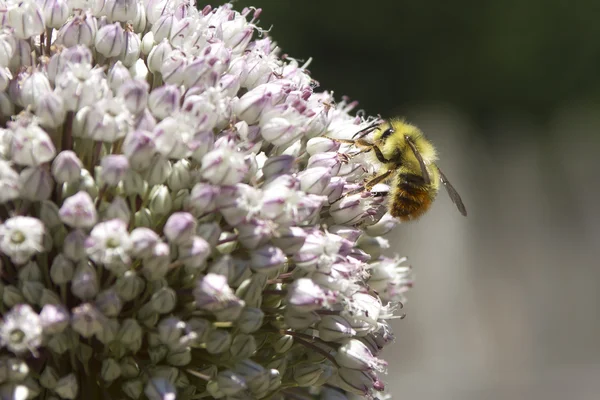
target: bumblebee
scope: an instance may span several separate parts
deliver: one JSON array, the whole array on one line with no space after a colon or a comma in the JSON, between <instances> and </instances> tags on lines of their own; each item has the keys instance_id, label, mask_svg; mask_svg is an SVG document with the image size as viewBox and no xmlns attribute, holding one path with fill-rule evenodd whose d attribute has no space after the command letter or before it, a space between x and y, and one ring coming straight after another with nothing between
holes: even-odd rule
<instances>
[{"instance_id":1,"label":"bumblebee","mask_svg":"<svg viewBox=\"0 0 600 400\"><path fill-rule=\"evenodd\" d=\"M467 212L459 194L436 164L437 154L433 145L429 142L418 128L400 119L393 119L386 122L370 126L356 133L352 140L344 139L332 139L339 142L351 144L358 148L360 153L373 153L375 163L380 165L378 174L364 183L364 187L357 191L370 190L377 184L389 182L391 187L389 206L389 211L392 216L403 221L409 221L417 219L429 209L439 190L440 183L444 185L451 199L462 215L466 216ZM372 142L363 138L373 131Z\"/></svg>"}]
</instances>

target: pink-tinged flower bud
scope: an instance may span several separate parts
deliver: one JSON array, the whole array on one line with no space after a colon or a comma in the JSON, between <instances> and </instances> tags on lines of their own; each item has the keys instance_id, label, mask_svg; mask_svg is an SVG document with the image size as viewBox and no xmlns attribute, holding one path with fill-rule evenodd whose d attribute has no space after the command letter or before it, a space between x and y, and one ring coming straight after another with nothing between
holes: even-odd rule
<instances>
[{"instance_id":1,"label":"pink-tinged flower bud","mask_svg":"<svg viewBox=\"0 0 600 400\"><path fill-rule=\"evenodd\" d=\"M216 200L219 193L219 188L220 187L201 182L194 186L191 192L189 200L189 204L193 210L198 216L214 211L216 207Z\"/></svg>"},{"instance_id":2,"label":"pink-tinged flower bud","mask_svg":"<svg viewBox=\"0 0 600 400\"><path fill-rule=\"evenodd\" d=\"M116 61L108 71L108 75L107 79L109 86L113 92L118 93L121 89L122 86L131 81L131 74L121 61Z\"/></svg>"},{"instance_id":3,"label":"pink-tinged flower bud","mask_svg":"<svg viewBox=\"0 0 600 400\"><path fill-rule=\"evenodd\" d=\"M95 206L93 201L89 194L86 192L81 191L65 200L59 212L60 217L63 222L68 225L75 228L89 228L95 225L97 221L97 215Z\"/></svg>"},{"instance_id":4,"label":"pink-tinged flower bud","mask_svg":"<svg viewBox=\"0 0 600 400\"><path fill-rule=\"evenodd\" d=\"M166 222L163 231L169 242L177 244L182 244L191 239L195 233L197 223L195 219L191 214L184 212L176 212L171 215Z\"/></svg>"},{"instance_id":5,"label":"pink-tinged flower bud","mask_svg":"<svg viewBox=\"0 0 600 400\"><path fill-rule=\"evenodd\" d=\"M87 236L84 231L76 229L72 231L65 237L63 245L63 252L67 258L75 262L80 261L86 257L85 243Z\"/></svg>"},{"instance_id":6,"label":"pink-tinged flower bud","mask_svg":"<svg viewBox=\"0 0 600 400\"><path fill-rule=\"evenodd\" d=\"M287 255L292 255L296 253L301 249L305 242L307 235L303 228L297 227L288 227L290 228L285 228L279 231L277 236L273 237L272 242L278 247Z\"/></svg>"},{"instance_id":7,"label":"pink-tinged flower bud","mask_svg":"<svg viewBox=\"0 0 600 400\"><path fill-rule=\"evenodd\" d=\"M90 48L94 43L95 37L98 29L97 26L97 20L91 13L87 12L74 15L72 19L67 21L60 29L57 34L58 38L57 40L66 47L72 47L78 45L82 45Z\"/></svg>"},{"instance_id":8,"label":"pink-tinged flower bud","mask_svg":"<svg viewBox=\"0 0 600 400\"><path fill-rule=\"evenodd\" d=\"M135 20L137 17L138 9L138 5L136 0L106 0L102 9L102 11L107 17L110 21L126 22Z\"/></svg>"},{"instance_id":9,"label":"pink-tinged flower bud","mask_svg":"<svg viewBox=\"0 0 600 400\"><path fill-rule=\"evenodd\" d=\"M167 58L171 53L174 50L167 39L162 39L157 45L153 47L148 56L147 64L149 71L155 74L161 72L161 69L164 63ZM155 38L153 42L158 42Z\"/></svg>"},{"instance_id":10,"label":"pink-tinged flower bud","mask_svg":"<svg viewBox=\"0 0 600 400\"><path fill-rule=\"evenodd\" d=\"M128 29L124 30L124 42L123 49L119 56L119 58L125 66L130 67L134 66L139 59L141 51L141 40L138 34Z\"/></svg>"},{"instance_id":11,"label":"pink-tinged flower bud","mask_svg":"<svg viewBox=\"0 0 600 400\"><path fill-rule=\"evenodd\" d=\"M281 249L271 245L266 245L251 251L250 266L254 272L269 273L276 271L284 265L287 260L287 258Z\"/></svg>"},{"instance_id":12,"label":"pink-tinged flower bud","mask_svg":"<svg viewBox=\"0 0 600 400\"><path fill-rule=\"evenodd\" d=\"M148 108L144 108L139 115L135 116L134 123L134 129L137 130L145 131L149 132L153 131L156 126L156 120Z\"/></svg>"},{"instance_id":13,"label":"pink-tinged flower bud","mask_svg":"<svg viewBox=\"0 0 600 400\"><path fill-rule=\"evenodd\" d=\"M9 62L9 68L13 71L18 71L22 67L32 67L34 64L34 59L32 53L32 49L30 44L28 40L22 39L17 39L13 56Z\"/></svg>"},{"instance_id":14,"label":"pink-tinged flower bud","mask_svg":"<svg viewBox=\"0 0 600 400\"><path fill-rule=\"evenodd\" d=\"M110 89L101 69L97 68L93 69L91 65L81 63L77 64L69 63L55 78L56 85L55 92L61 96L65 104L66 110L75 111L82 109L83 107L96 105L97 101L102 98L106 98Z\"/></svg>"},{"instance_id":15,"label":"pink-tinged flower bud","mask_svg":"<svg viewBox=\"0 0 600 400\"><path fill-rule=\"evenodd\" d=\"M0 65L6 68L9 64L9 62L15 52L16 44L14 36L5 31L0 34Z\"/></svg>"},{"instance_id":16,"label":"pink-tinged flower bud","mask_svg":"<svg viewBox=\"0 0 600 400\"><path fill-rule=\"evenodd\" d=\"M72 310L72 316L71 325L74 330L85 338L89 338L98 333L102 330L103 316L94 306L88 303L85 303Z\"/></svg>"},{"instance_id":17,"label":"pink-tinged flower bud","mask_svg":"<svg viewBox=\"0 0 600 400\"><path fill-rule=\"evenodd\" d=\"M95 47L98 52L106 57L116 57L124 50L124 31L120 24L115 23L113 24L106 25L99 29L95 37Z\"/></svg>"},{"instance_id":18,"label":"pink-tinged flower bud","mask_svg":"<svg viewBox=\"0 0 600 400\"><path fill-rule=\"evenodd\" d=\"M28 200L37 201L46 200L50 198L54 184L50 173L47 168L39 167L28 167L21 171L19 178L20 185L21 187L20 196Z\"/></svg>"},{"instance_id":19,"label":"pink-tinged flower bud","mask_svg":"<svg viewBox=\"0 0 600 400\"><path fill-rule=\"evenodd\" d=\"M170 252L169 245L163 242L159 242L150 249L150 253L148 255L144 255L142 272L146 279L153 281L164 277L168 272L170 268ZM141 227L136 229L142 229Z\"/></svg>"},{"instance_id":20,"label":"pink-tinged flower bud","mask_svg":"<svg viewBox=\"0 0 600 400\"><path fill-rule=\"evenodd\" d=\"M338 153L334 152L329 152L325 153L318 153L310 157L306 168L323 167L329 168L332 176L334 176L338 174L340 170L342 162L341 157Z\"/></svg>"},{"instance_id":21,"label":"pink-tinged flower bud","mask_svg":"<svg viewBox=\"0 0 600 400\"><path fill-rule=\"evenodd\" d=\"M29 106L33 106L38 98L48 93L53 92L48 79L44 73L39 71L35 71L30 74L22 74L19 78L19 98L20 102L24 107Z\"/></svg>"},{"instance_id":22,"label":"pink-tinged flower bud","mask_svg":"<svg viewBox=\"0 0 600 400\"><path fill-rule=\"evenodd\" d=\"M315 137L307 141L306 149L307 153L312 156L316 154L330 152L336 152L340 149L340 144L328 138L324 137Z\"/></svg>"},{"instance_id":23,"label":"pink-tinged flower bud","mask_svg":"<svg viewBox=\"0 0 600 400\"><path fill-rule=\"evenodd\" d=\"M137 130L129 133L126 137L123 144L123 151L126 157L128 158L130 166L135 170L143 170L149 167L156 152L156 147L154 141L149 133L144 131Z\"/></svg>"},{"instance_id":24,"label":"pink-tinged flower bud","mask_svg":"<svg viewBox=\"0 0 600 400\"><path fill-rule=\"evenodd\" d=\"M83 167L82 163L74 152L69 150L66 150L59 153L52 162L52 174L55 180L59 183L70 183L78 181L81 175L81 171Z\"/></svg>"},{"instance_id":25,"label":"pink-tinged flower bud","mask_svg":"<svg viewBox=\"0 0 600 400\"><path fill-rule=\"evenodd\" d=\"M323 290L310 279L308 278L302 278L295 280L288 290L287 303L297 311L306 312L319 310L328 304L328 297Z\"/></svg>"},{"instance_id":26,"label":"pink-tinged flower bud","mask_svg":"<svg viewBox=\"0 0 600 400\"><path fill-rule=\"evenodd\" d=\"M147 170L146 170L144 175L149 185L152 186L161 184L165 182L171 173L172 169L171 162L166 158L159 154L157 154L153 157L152 162ZM171 196L169 192L169 197Z\"/></svg>"},{"instance_id":27,"label":"pink-tinged flower bud","mask_svg":"<svg viewBox=\"0 0 600 400\"><path fill-rule=\"evenodd\" d=\"M366 199L360 194L357 194L343 197L338 201L331 205L329 212L335 222L335 223L345 225L353 225L359 222L367 216L367 210L368 204L366 204Z\"/></svg>"},{"instance_id":28,"label":"pink-tinged flower bud","mask_svg":"<svg viewBox=\"0 0 600 400\"><path fill-rule=\"evenodd\" d=\"M132 242L132 255L135 257L146 257L151 255L153 251L154 246L160 242L160 238L153 230L146 228L136 228L130 233L130 238Z\"/></svg>"},{"instance_id":29,"label":"pink-tinged flower bud","mask_svg":"<svg viewBox=\"0 0 600 400\"><path fill-rule=\"evenodd\" d=\"M38 5L34 0L23 0L18 3L18 6L11 7L8 12L8 23L13 30L15 36L21 39L28 39L34 36L39 35L45 31L44 18L42 11Z\"/></svg>"},{"instance_id":30,"label":"pink-tinged flower bud","mask_svg":"<svg viewBox=\"0 0 600 400\"><path fill-rule=\"evenodd\" d=\"M53 92L48 92L35 99L34 107L36 116L38 117L40 125L49 128L56 128L62 125L65 119L66 113L64 102L60 96Z\"/></svg>"},{"instance_id":31,"label":"pink-tinged flower bud","mask_svg":"<svg viewBox=\"0 0 600 400\"><path fill-rule=\"evenodd\" d=\"M199 279L194 290L194 294L196 301L196 306L201 309L213 312L219 311L227 308L230 302L239 300L235 295L233 290L229 287L226 276L210 273Z\"/></svg>"},{"instance_id":32,"label":"pink-tinged flower bud","mask_svg":"<svg viewBox=\"0 0 600 400\"><path fill-rule=\"evenodd\" d=\"M325 167L313 167L315 168L310 168L303 171L298 174L298 178L300 181L300 186L301 190L307 193L316 194L322 194L327 188L330 182L331 178L330 169Z\"/></svg>"},{"instance_id":33,"label":"pink-tinged flower bud","mask_svg":"<svg viewBox=\"0 0 600 400\"><path fill-rule=\"evenodd\" d=\"M179 246L178 259L183 262L186 267L196 272L202 271L205 266L205 262L209 255L210 255L211 249L206 240L198 236L196 236Z\"/></svg>"},{"instance_id":34,"label":"pink-tinged flower bud","mask_svg":"<svg viewBox=\"0 0 600 400\"><path fill-rule=\"evenodd\" d=\"M0 204L6 203L8 201L18 198L21 190L21 184L19 180L19 174L13 169L11 167L9 162L0 159Z\"/></svg>"},{"instance_id":35,"label":"pink-tinged flower bud","mask_svg":"<svg viewBox=\"0 0 600 400\"><path fill-rule=\"evenodd\" d=\"M87 260L83 260L78 264L71 282L71 290L74 295L80 299L84 300L91 300L96 296L99 290L99 284L96 270Z\"/></svg>"},{"instance_id":36,"label":"pink-tinged flower bud","mask_svg":"<svg viewBox=\"0 0 600 400\"><path fill-rule=\"evenodd\" d=\"M280 105L265 111L261 114L259 124L261 128L260 132L262 137L267 141L277 146L285 146L298 140L304 133L305 118L293 108L286 105Z\"/></svg>"},{"instance_id":37,"label":"pink-tinged flower bud","mask_svg":"<svg viewBox=\"0 0 600 400\"><path fill-rule=\"evenodd\" d=\"M375 372L373 371L362 371L354 369L350 369L341 367L343 368L338 368L338 382L333 381L342 389L360 396L366 396L373 390L376 385L383 390L383 384L379 381Z\"/></svg>"},{"instance_id":38,"label":"pink-tinged flower bud","mask_svg":"<svg viewBox=\"0 0 600 400\"><path fill-rule=\"evenodd\" d=\"M214 87L219 78L226 70L231 58L231 54L229 50L224 47L222 43L215 43L207 46L197 58L186 67L184 81L186 87L194 87L205 88Z\"/></svg>"},{"instance_id":39,"label":"pink-tinged flower bud","mask_svg":"<svg viewBox=\"0 0 600 400\"><path fill-rule=\"evenodd\" d=\"M241 54L247 47L252 37L254 30L254 26L247 23L246 18L239 16L231 20L221 24L223 39L226 46L232 49L233 54Z\"/></svg>"},{"instance_id":40,"label":"pink-tinged flower bud","mask_svg":"<svg viewBox=\"0 0 600 400\"><path fill-rule=\"evenodd\" d=\"M164 60L160 68L160 72L162 75L163 79L166 83L175 85L179 85L183 84L184 79L185 75L184 73L187 66L188 62L186 55L182 51L175 49L170 52Z\"/></svg>"},{"instance_id":41,"label":"pink-tinged flower bud","mask_svg":"<svg viewBox=\"0 0 600 400\"><path fill-rule=\"evenodd\" d=\"M139 79L130 79L122 83L122 84L117 90L118 95L125 100L125 104L129 111L134 114L139 114L146 108L148 99L149 86L147 82Z\"/></svg>"},{"instance_id":42,"label":"pink-tinged flower bud","mask_svg":"<svg viewBox=\"0 0 600 400\"><path fill-rule=\"evenodd\" d=\"M273 228L274 230L274 225L268 221L264 221L259 219L254 218L249 221L241 223L235 226L238 233L238 240L246 249L255 249L260 246L265 245L274 235Z\"/></svg>"},{"instance_id":43,"label":"pink-tinged flower bud","mask_svg":"<svg viewBox=\"0 0 600 400\"><path fill-rule=\"evenodd\" d=\"M219 79L217 84L218 88L222 91L225 96L231 97L235 97L239 91L240 87L240 80L239 76L232 74L223 74Z\"/></svg>"},{"instance_id":44,"label":"pink-tinged flower bud","mask_svg":"<svg viewBox=\"0 0 600 400\"><path fill-rule=\"evenodd\" d=\"M323 316L318 325L319 335L320 338L326 341L332 342L336 342L346 338L351 338L355 336L356 332L347 321L343 317L336 315Z\"/></svg>"},{"instance_id":45,"label":"pink-tinged flower bud","mask_svg":"<svg viewBox=\"0 0 600 400\"><path fill-rule=\"evenodd\" d=\"M117 186L125 177L129 169L129 163L127 157L123 155L110 154L104 157L101 161L101 168L99 176L102 183L111 186Z\"/></svg>"},{"instance_id":46,"label":"pink-tinged flower bud","mask_svg":"<svg viewBox=\"0 0 600 400\"><path fill-rule=\"evenodd\" d=\"M173 85L165 85L153 90L148 97L148 107L152 113L157 119L161 120L173 114L177 110L179 109L181 95L177 86Z\"/></svg>"},{"instance_id":47,"label":"pink-tinged flower bud","mask_svg":"<svg viewBox=\"0 0 600 400\"><path fill-rule=\"evenodd\" d=\"M61 332L68 326L69 322L70 316L68 312L63 306L59 305L49 304L45 304L40 313L40 317L43 329L45 333L50 334L56 334Z\"/></svg>"},{"instance_id":48,"label":"pink-tinged flower bud","mask_svg":"<svg viewBox=\"0 0 600 400\"><path fill-rule=\"evenodd\" d=\"M146 30L147 22L145 7L143 2L138 1L136 5L137 9L137 15L132 21L133 28L134 32L143 32ZM143 53L146 55L149 53Z\"/></svg>"},{"instance_id":49,"label":"pink-tinged flower bud","mask_svg":"<svg viewBox=\"0 0 600 400\"><path fill-rule=\"evenodd\" d=\"M267 181L274 177L287 174L291 172L296 161L295 157L288 155L281 155L279 156L269 157L265 162L262 168L263 178Z\"/></svg>"},{"instance_id":50,"label":"pink-tinged flower bud","mask_svg":"<svg viewBox=\"0 0 600 400\"><path fill-rule=\"evenodd\" d=\"M69 3L65 0L44 0L41 5L43 15L45 24L47 28L59 29L67 20L69 16Z\"/></svg>"},{"instance_id":51,"label":"pink-tinged flower bud","mask_svg":"<svg viewBox=\"0 0 600 400\"><path fill-rule=\"evenodd\" d=\"M318 314L314 312L306 312L297 310L290 307L285 309L284 316L284 321L286 325L293 329L302 330L307 329L312 326L318 322L320 318Z\"/></svg>"},{"instance_id":52,"label":"pink-tinged flower bud","mask_svg":"<svg viewBox=\"0 0 600 400\"><path fill-rule=\"evenodd\" d=\"M160 16L156 22L152 24L152 28L151 32L153 33L155 42L159 42L170 39L174 24L176 24L177 20L173 14L167 13Z\"/></svg>"},{"instance_id":53,"label":"pink-tinged flower bud","mask_svg":"<svg viewBox=\"0 0 600 400\"><path fill-rule=\"evenodd\" d=\"M261 115L265 108L269 107L273 104L272 93L265 91L263 87L260 87L248 92L238 99L233 101L232 107L235 115L240 119L246 122L250 125L255 124L259 121Z\"/></svg>"},{"instance_id":54,"label":"pink-tinged flower bud","mask_svg":"<svg viewBox=\"0 0 600 400\"><path fill-rule=\"evenodd\" d=\"M14 162L21 165L32 166L36 166L50 161L54 158L56 151L51 139L45 131L35 124L23 125L17 122L12 127L13 135L11 145L11 157Z\"/></svg>"},{"instance_id":55,"label":"pink-tinged flower bud","mask_svg":"<svg viewBox=\"0 0 600 400\"><path fill-rule=\"evenodd\" d=\"M233 185L242 181L246 174L248 168L244 160L244 155L231 147L225 145L214 149L203 157L200 172L203 178L216 185Z\"/></svg>"},{"instance_id":56,"label":"pink-tinged flower bud","mask_svg":"<svg viewBox=\"0 0 600 400\"><path fill-rule=\"evenodd\" d=\"M11 80L12 80L13 76L10 70L6 67L0 67L0 87L1 91L5 91L8 87Z\"/></svg>"},{"instance_id":57,"label":"pink-tinged flower bud","mask_svg":"<svg viewBox=\"0 0 600 400\"><path fill-rule=\"evenodd\" d=\"M129 223L131 216L131 212L128 205L126 200L122 197L115 197L103 214L103 220L119 219L127 223Z\"/></svg>"}]
</instances>

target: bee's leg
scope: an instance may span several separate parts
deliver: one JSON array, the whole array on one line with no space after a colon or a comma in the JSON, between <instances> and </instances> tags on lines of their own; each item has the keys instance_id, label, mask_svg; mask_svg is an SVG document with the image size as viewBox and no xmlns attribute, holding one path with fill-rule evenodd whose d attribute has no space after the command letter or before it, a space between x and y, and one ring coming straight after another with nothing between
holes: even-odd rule
<instances>
[{"instance_id":1,"label":"bee's leg","mask_svg":"<svg viewBox=\"0 0 600 400\"><path fill-rule=\"evenodd\" d=\"M369 190L369 191L376 185L388 179L389 177L393 172L394 171L389 170L379 175L374 177L365 183L364 188L365 190Z\"/></svg>"},{"instance_id":2,"label":"bee's leg","mask_svg":"<svg viewBox=\"0 0 600 400\"><path fill-rule=\"evenodd\" d=\"M360 193L366 190L370 191L374 186L388 179L393 172L394 171L387 171L370 179L365 184L358 188L345 193L337 201L344 197Z\"/></svg>"},{"instance_id":3,"label":"bee's leg","mask_svg":"<svg viewBox=\"0 0 600 400\"><path fill-rule=\"evenodd\" d=\"M388 163L389 161L384 156L378 146L363 139L350 140L348 139L338 139L327 137L325 137L336 142L341 143L347 144L351 144L357 147L362 150L360 152L355 154L356 155L373 150L378 160L382 163Z\"/></svg>"}]
</instances>

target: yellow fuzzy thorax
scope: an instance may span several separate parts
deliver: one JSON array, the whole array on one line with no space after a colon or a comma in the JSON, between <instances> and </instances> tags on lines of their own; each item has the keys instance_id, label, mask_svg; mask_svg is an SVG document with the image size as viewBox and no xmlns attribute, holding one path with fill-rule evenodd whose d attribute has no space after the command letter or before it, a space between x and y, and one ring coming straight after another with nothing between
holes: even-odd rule
<instances>
[{"instance_id":1,"label":"yellow fuzzy thorax","mask_svg":"<svg viewBox=\"0 0 600 400\"><path fill-rule=\"evenodd\" d=\"M437 154L435 149L431 143L425 138L421 130L414 126L400 119L393 119L389 122L382 123L374 132L373 139L375 144L378 145L386 159L391 160L395 160L402 156L402 165L418 166L418 162L414 154L410 149L406 141L405 137L409 137L417 149L426 165L428 166L437 160ZM389 127L390 129L390 123L393 130L392 134L384 138L381 138Z\"/></svg>"}]
</instances>

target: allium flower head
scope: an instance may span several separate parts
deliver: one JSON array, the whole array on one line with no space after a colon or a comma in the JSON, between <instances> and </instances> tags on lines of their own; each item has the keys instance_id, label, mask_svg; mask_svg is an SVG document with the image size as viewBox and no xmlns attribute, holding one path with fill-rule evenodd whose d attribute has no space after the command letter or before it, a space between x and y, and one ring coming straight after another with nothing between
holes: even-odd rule
<instances>
[{"instance_id":1,"label":"allium flower head","mask_svg":"<svg viewBox=\"0 0 600 400\"><path fill-rule=\"evenodd\" d=\"M351 154L330 138L347 139L376 120L350 115L355 103L335 102L331 93L318 90L305 67L290 57L283 59L277 46L256 23L261 9L234 10L232 5L197 9L194 0L27 0L2 2L0 37L0 277L0 393L3 398L81 398L95 393L107 398L191 399L382 398L386 363L379 357L382 348L394 339L387 321L412 283L411 270L401 259L381 256L390 245L382 236L396 226L382 199L356 190L376 169L364 154Z\"/></svg>"}]
</instances>

